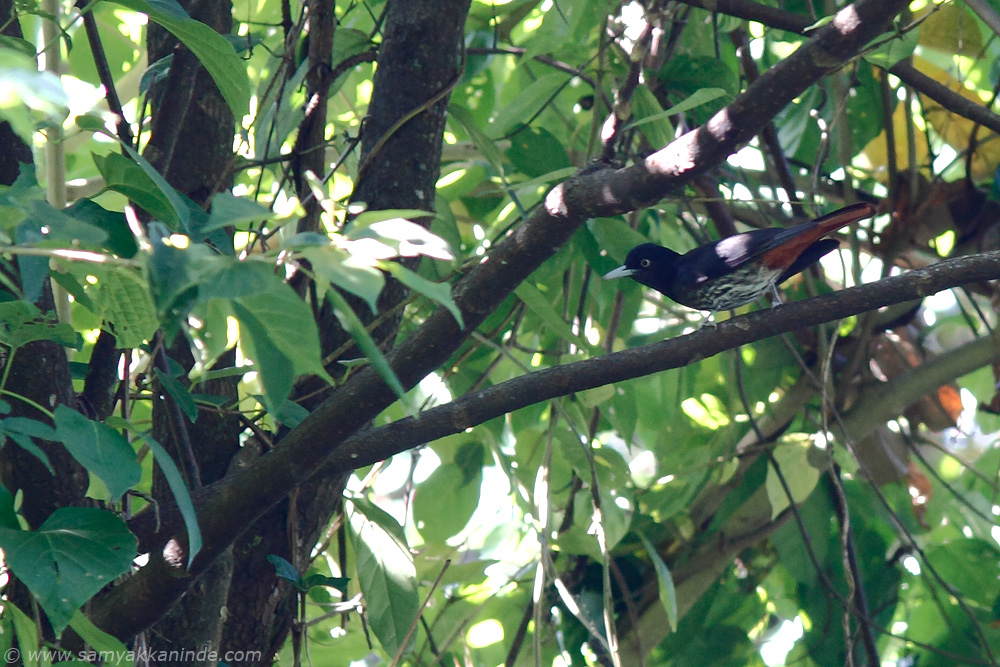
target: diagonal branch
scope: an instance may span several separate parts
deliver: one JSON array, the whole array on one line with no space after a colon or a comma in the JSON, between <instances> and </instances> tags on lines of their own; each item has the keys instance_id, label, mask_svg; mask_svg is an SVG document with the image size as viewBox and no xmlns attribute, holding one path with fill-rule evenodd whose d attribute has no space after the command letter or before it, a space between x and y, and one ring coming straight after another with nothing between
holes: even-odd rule
<instances>
[{"instance_id":1,"label":"diagonal branch","mask_svg":"<svg viewBox=\"0 0 1000 667\"><path fill-rule=\"evenodd\" d=\"M919 71L906 61L901 61L892 66L888 71L913 88L942 105L946 109L995 131L1000 133L1000 116L981 104L967 98ZM681 3L751 21L759 22L767 26L799 34L806 34L814 22L807 17L759 3L752 0L679 0Z\"/></svg>"},{"instance_id":2,"label":"diagonal branch","mask_svg":"<svg viewBox=\"0 0 1000 667\"><path fill-rule=\"evenodd\" d=\"M370 465L418 445L460 432L494 418L538 402L695 363L725 351L777 335L855 315L892 304L905 302L964 284L1000 278L1000 251L950 260L898 276L768 310L759 311L725 321L713 329L703 329L681 337L527 374L463 397L418 415L355 435L345 441L324 466L324 474ZM898 414L927 393L927 387L937 387L962 374L977 369L1000 355L1000 345L992 338L982 338L970 347L938 356L919 367L922 373L932 372L928 380L915 383L909 374L887 384L854 412L844 418L849 432L867 432L887 414Z\"/></svg>"},{"instance_id":3,"label":"diagonal branch","mask_svg":"<svg viewBox=\"0 0 1000 667\"><path fill-rule=\"evenodd\" d=\"M640 163L622 169L590 168L550 191L543 206L493 248L488 258L469 271L453 288L454 300L462 312L466 327L462 330L446 309L438 309L388 356L403 386L411 387L443 364L497 305L523 280L563 245L587 218L620 214L654 202L716 165L759 132L763 125L809 86L856 55L871 39L885 31L893 17L907 6L907 0L865 0L843 8L794 54L763 74L752 86L701 128L690 132ZM208 488L195 499L205 545L188 571L184 569L183 534L175 517L165 512L164 529L157 534L151 529L152 517L139 519L132 525L150 551L149 564L92 605L92 619L98 626L117 637L130 637L148 626L188 588L198 575L257 517L322 468L322 463L333 455L343 470L357 467L356 449L342 445L396 398L371 367L357 373L284 438L278 446L245 471ZM776 334L775 314L758 315L762 337ZM854 306L864 311L879 305L862 300ZM687 347L688 362L703 352ZM790 314L805 316L800 306ZM789 315L781 311L779 322ZM616 375L598 384L616 380Z\"/></svg>"}]
</instances>

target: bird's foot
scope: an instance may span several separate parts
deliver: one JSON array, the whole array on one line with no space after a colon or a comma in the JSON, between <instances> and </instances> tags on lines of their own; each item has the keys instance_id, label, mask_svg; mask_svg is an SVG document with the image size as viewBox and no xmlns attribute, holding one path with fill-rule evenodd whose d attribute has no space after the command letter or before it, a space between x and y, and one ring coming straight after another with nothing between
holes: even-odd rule
<instances>
[{"instance_id":1,"label":"bird's foot","mask_svg":"<svg viewBox=\"0 0 1000 667\"><path fill-rule=\"evenodd\" d=\"M776 308L782 306L783 302L780 294L778 290L776 284L771 286L772 293L772 297L771 304L772 308Z\"/></svg>"}]
</instances>

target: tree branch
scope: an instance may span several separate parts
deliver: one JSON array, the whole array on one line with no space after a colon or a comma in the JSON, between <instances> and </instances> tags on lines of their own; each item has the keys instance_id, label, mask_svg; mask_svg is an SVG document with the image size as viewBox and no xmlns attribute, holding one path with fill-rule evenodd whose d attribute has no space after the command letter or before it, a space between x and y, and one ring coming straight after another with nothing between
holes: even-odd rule
<instances>
[{"instance_id":1,"label":"tree branch","mask_svg":"<svg viewBox=\"0 0 1000 667\"><path fill-rule=\"evenodd\" d=\"M541 401L692 364L738 346L803 328L833 321L886 306L919 298L967 283L1000 278L1000 251L951 260L873 283L733 318L713 328L703 328L690 334L644 346L522 375L412 417L355 435L344 441L324 467L324 474L366 466L417 446L455 433ZM967 373L1000 356L1000 344L989 336L959 350L940 355L888 384L844 420L850 433L864 433L888 413L897 414L926 394L928 390L953 380L957 369ZM914 382L911 374L921 373L922 382ZM934 375L922 375L927 367ZM993 354L984 354L984 350L995 350Z\"/></svg>"},{"instance_id":2,"label":"tree branch","mask_svg":"<svg viewBox=\"0 0 1000 667\"><path fill-rule=\"evenodd\" d=\"M900 61L887 70L918 91L942 105L946 109L995 131L1000 133L1000 116L972 100L966 98L919 71L906 61ZM815 23L807 17L754 2L750 0L677 0L682 3L709 11L718 12L747 20L759 22L767 26L803 35Z\"/></svg>"}]
</instances>

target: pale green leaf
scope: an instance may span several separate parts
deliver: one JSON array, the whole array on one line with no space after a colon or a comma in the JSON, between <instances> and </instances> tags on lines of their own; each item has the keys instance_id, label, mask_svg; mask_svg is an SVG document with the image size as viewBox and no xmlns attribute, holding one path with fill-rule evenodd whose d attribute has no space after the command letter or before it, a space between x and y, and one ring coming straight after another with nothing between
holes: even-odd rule
<instances>
[{"instance_id":1,"label":"pale green leaf","mask_svg":"<svg viewBox=\"0 0 1000 667\"><path fill-rule=\"evenodd\" d=\"M352 499L347 503L350 534L356 558L358 581L366 602L368 616L373 631L389 655L395 655L412 625L416 623L419 606L415 566L400 525L385 511L362 499Z\"/></svg>"},{"instance_id":2,"label":"pale green leaf","mask_svg":"<svg viewBox=\"0 0 1000 667\"><path fill-rule=\"evenodd\" d=\"M657 575L659 599L665 610L671 631L676 631L678 618L677 598L673 580L669 569L654 546L642 532L636 532L642 542Z\"/></svg>"},{"instance_id":3,"label":"pale green leaf","mask_svg":"<svg viewBox=\"0 0 1000 667\"><path fill-rule=\"evenodd\" d=\"M453 316L460 327L464 327L462 315L454 301L451 292L451 285L447 283L436 283L428 280L416 273L394 262L381 262L380 266L409 288L446 307Z\"/></svg>"},{"instance_id":4,"label":"pale green leaf","mask_svg":"<svg viewBox=\"0 0 1000 667\"><path fill-rule=\"evenodd\" d=\"M773 457L788 485L793 501L798 504L804 501L814 489L819 479L820 471L808 461L808 456L812 443L806 434L789 434L782 437L780 443L773 451ZM788 495L782 485L773 465L769 465L766 480L766 492L772 508L772 520L790 505Z\"/></svg>"}]
</instances>

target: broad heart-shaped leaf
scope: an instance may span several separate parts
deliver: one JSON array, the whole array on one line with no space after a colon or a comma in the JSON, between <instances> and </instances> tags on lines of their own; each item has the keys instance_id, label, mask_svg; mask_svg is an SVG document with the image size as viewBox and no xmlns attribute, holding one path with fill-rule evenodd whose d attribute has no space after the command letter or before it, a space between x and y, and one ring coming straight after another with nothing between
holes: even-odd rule
<instances>
[{"instance_id":1,"label":"broad heart-shaped leaf","mask_svg":"<svg viewBox=\"0 0 1000 667\"><path fill-rule=\"evenodd\" d=\"M17 348L30 342L40 340L52 340L67 346L75 346L78 338L71 325L46 318L37 307L25 301L9 301L0 303L0 343L13 348Z\"/></svg>"},{"instance_id":2,"label":"broad heart-shaped leaf","mask_svg":"<svg viewBox=\"0 0 1000 667\"><path fill-rule=\"evenodd\" d=\"M109 270L101 277L94 304L104 316L107 325L115 335L119 348L137 348L145 342L151 340L159 325L156 315L156 308L146 280L136 272L129 270Z\"/></svg>"},{"instance_id":3,"label":"broad heart-shaped leaf","mask_svg":"<svg viewBox=\"0 0 1000 667\"><path fill-rule=\"evenodd\" d=\"M415 566L400 525L385 511L362 499L350 499L349 504L349 520L350 536L355 553L359 584L363 594L372 628L388 655L395 655L410 628L416 621L419 608Z\"/></svg>"},{"instance_id":4,"label":"broad heart-shaped leaf","mask_svg":"<svg viewBox=\"0 0 1000 667\"><path fill-rule=\"evenodd\" d=\"M54 412L56 435L73 457L90 472L98 476L106 485L111 500L117 501L124 492L139 482L141 478L141 469L131 445L119 432L102 423L91 420L64 405L59 405Z\"/></svg>"},{"instance_id":5,"label":"broad heart-shaped leaf","mask_svg":"<svg viewBox=\"0 0 1000 667\"><path fill-rule=\"evenodd\" d=\"M194 54L209 73L236 119L240 119L248 110L251 91L248 75L245 65L228 40L205 24L191 18L175 0L111 0L117 4L147 15L151 20L165 28L180 40Z\"/></svg>"},{"instance_id":6,"label":"broad heart-shaped leaf","mask_svg":"<svg viewBox=\"0 0 1000 667\"><path fill-rule=\"evenodd\" d=\"M4 550L7 564L15 576L28 587L47 614L56 632L63 631L79 607L115 578L128 572L135 554L137 542L123 521L112 513L100 508L58 508L35 532L0 528L0 546Z\"/></svg>"}]
</instances>

